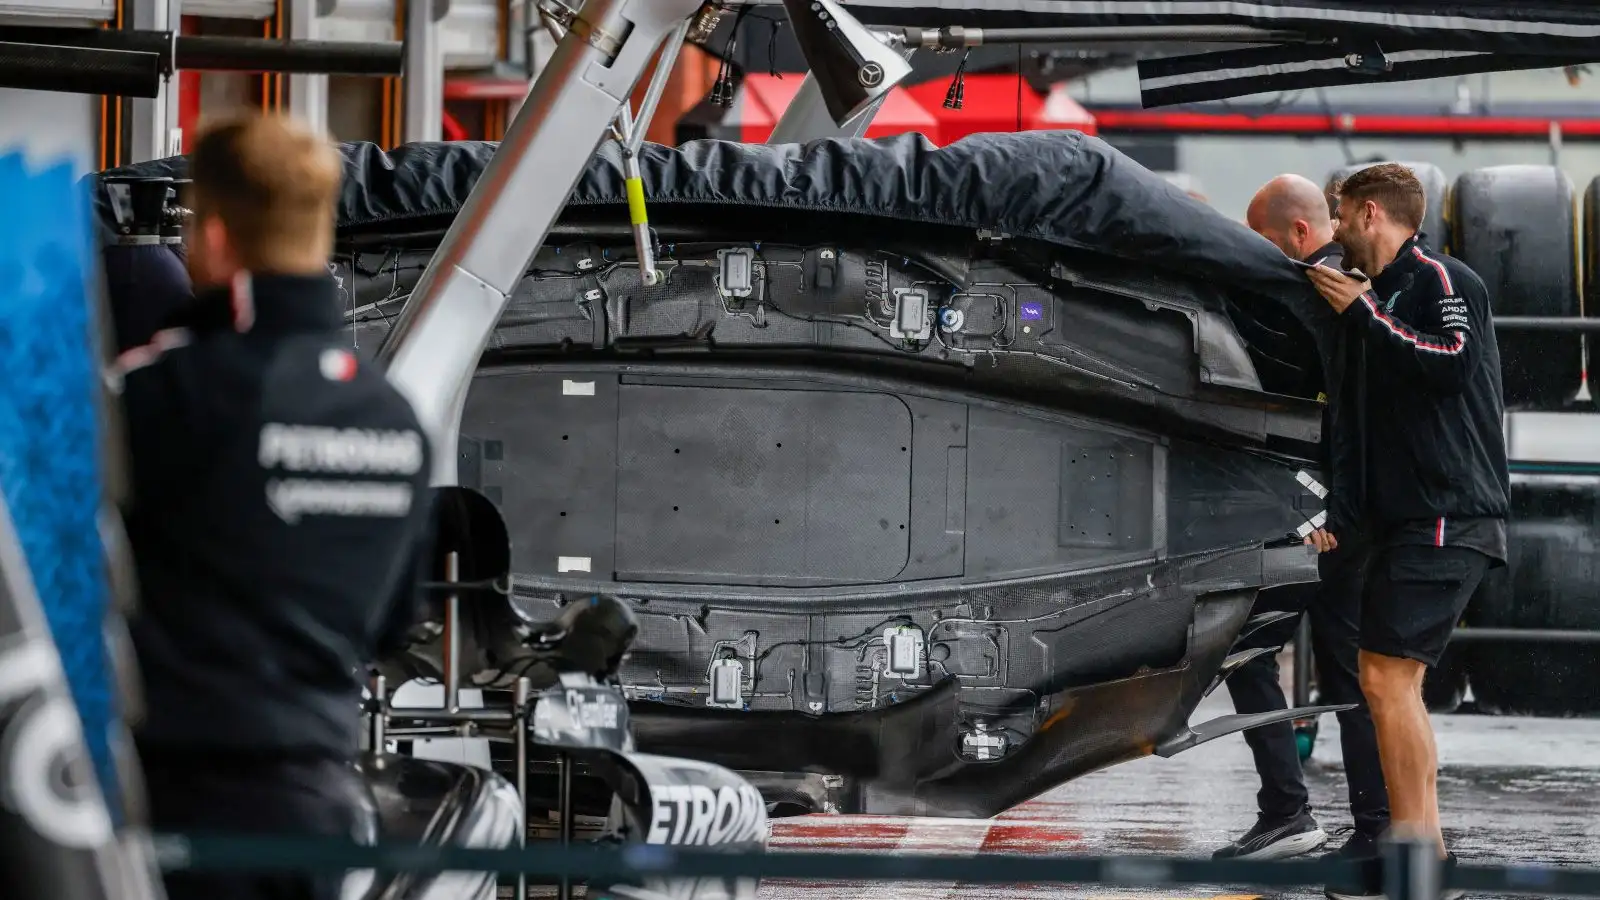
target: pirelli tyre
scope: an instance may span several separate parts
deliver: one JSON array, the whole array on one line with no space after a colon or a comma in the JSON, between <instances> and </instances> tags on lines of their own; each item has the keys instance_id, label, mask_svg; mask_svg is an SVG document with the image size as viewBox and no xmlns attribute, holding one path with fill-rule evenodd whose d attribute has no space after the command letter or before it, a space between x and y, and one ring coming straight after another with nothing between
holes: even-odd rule
<instances>
[{"instance_id":1,"label":"pirelli tyre","mask_svg":"<svg viewBox=\"0 0 1600 900\"><path fill-rule=\"evenodd\" d=\"M1600 316L1600 175L1587 185L1583 200L1582 218L1583 274L1584 281L1583 308L1585 316ZM1588 380L1591 393L1600 395L1600 367L1589 366ZM1589 359L1600 358L1600 334L1592 334L1587 337Z\"/></svg>"},{"instance_id":2,"label":"pirelli tyre","mask_svg":"<svg viewBox=\"0 0 1600 900\"><path fill-rule=\"evenodd\" d=\"M1450 250L1448 245L1450 238L1446 215L1450 185L1447 177L1440 168L1430 163L1421 162L1394 161L1410 169L1423 185L1427 207L1421 232L1426 243L1434 248L1449 254ZM1341 167L1330 173L1325 188L1330 191L1338 182L1360 170L1380 163L1362 163Z\"/></svg>"},{"instance_id":3,"label":"pirelli tyre","mask_svg":"<svg viewBox=\"0 0 1600 900\"><path fill-rule=\"evenodd\" d=\"M1466 610L1467 625L1483 627L1576 630L1600 630L1600 605L1594 602L1594 585L1600 582L1600 549L1594 524L1600 509L1594 490L1582 476L1547 476L1513 483L1508 566L1492 570ZM1581 715L1600 713L1600 643L1461 642L1452 647L1465 657L1474 698L1482 711L1506 714Z\"/></svg>"},{"instance_id":4,"label":"pirelli tyre","mask_svg":"<svg viewBox=\"0 0 1600 900\"><path fill-rule=\"evenodd\" d=\"M1541 165L1507 165L1475 170L1461 175L1451 193L1451 254L1471 267L1486 284L1495 316L1571 317L1579 315L1581 300L1578 260L1576 192L1571 180L1558 168ZM1582 378L1582 340L1579 334L1506 331L1498 331L1506 406L1525 409L1559 409L1577 394Z\"/></svg>"}]
</instances>

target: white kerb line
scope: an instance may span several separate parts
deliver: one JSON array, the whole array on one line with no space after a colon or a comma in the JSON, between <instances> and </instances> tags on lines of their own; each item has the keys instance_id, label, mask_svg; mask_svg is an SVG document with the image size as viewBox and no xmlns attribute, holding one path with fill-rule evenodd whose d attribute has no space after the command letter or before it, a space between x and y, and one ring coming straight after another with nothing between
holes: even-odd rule
<instances>
[{"instance_id":1,"label":"white kerb line","mask_svg":"<svg viewBox=\"0 0 1600 900\"><path fill-rule=\"evenodd\" d=\"M918 817L910 819L906 832L901 838L895 852L930 853L971 856L980 855L994 823L993 819L980 820ZM959 883L953 882L945 884L926 884L926 897L941 897L947 900L959 900L963 893Z\"/></svg>"}]
</instances>

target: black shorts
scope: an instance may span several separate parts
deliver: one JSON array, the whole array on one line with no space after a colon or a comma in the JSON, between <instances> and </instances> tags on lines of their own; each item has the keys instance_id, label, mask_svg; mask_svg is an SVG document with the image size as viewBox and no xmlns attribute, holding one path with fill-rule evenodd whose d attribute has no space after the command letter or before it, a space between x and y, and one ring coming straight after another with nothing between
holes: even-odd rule
<instances>
[{"instance_id":1,"label":"black shorts","mask_svg":"<svg viewBox=\"0 0 1600 900\"><path fill-rule=\"evenodd\" d=\"M1371 556L1361 609L1360 650L1391 657L1413 659L1431 667L1437 664L1466 606L1491 564L1489 556L1467 548L1408 545L1378 549Z\"/></svg>"}]
</instances>

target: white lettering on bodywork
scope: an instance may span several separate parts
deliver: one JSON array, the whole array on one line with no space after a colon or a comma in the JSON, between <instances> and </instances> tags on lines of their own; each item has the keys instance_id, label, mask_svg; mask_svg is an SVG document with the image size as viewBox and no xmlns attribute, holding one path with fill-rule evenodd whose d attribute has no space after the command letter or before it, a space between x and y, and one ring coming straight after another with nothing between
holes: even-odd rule
<instances>
[{"instance_id":1,"label":"white lettering on bodywork","mask_svg":"<svg viewBox=\"0 0 1600 900\"><path fill-rule=\"evenodd\" d=\"M259 464L266 469L280 468L296 472L330 472L348 474L378 474L411 475L420 470L423 464L424 446L422 436L415 430L344 429L327 427L267 423L261 430L258 457Z\"/></svg>"},{"instance_id":2,"label":"white lettering on bodywork","mask_svg":"<svg viewBox=\"0 0 1600 900\"><path fill-rule=\"evenodd\" d=\"M766 825L765 803L758 790L747 784L736 788L726 786L716 790L704 785L649 786L654 808L647 843L696 846L754 842L763 839Z\"/></svg>"},{"instance_id":3,"label":"white lettering on bodywork","mask_svg":"<svg viewBox=\"0 0 1600 900\"><path fill-rule=\"evenodd\" d=\"M410 513L413 497L412 485L402 482L368 482L301 479L271 479L266 486L267 502L274 513L287 523L296 524L305 515L402 517Z\"/></svg>"}]
</instances>

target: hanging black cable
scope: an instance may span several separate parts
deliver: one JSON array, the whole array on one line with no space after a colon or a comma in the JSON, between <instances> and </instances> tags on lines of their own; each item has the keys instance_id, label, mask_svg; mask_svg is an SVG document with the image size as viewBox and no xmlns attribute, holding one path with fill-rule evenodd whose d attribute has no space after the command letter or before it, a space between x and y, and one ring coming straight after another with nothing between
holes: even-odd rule
<instances>
[{"instance_id":1,"label":"hanging black cable","mask_svg":"<svg viewBox=\"0 0 1600 900\"><path fill-rule=\"evenodd\" d=\"M1023 129L1023 114L1022 110L1023 100L1023 53L1022 46L1019 42L1017 46L1017 57L1016 76L1017 80L1016 95L1016 130L1019 134Z\"/></svg>"},{"instance_id":2,"label":"hanging black cable","mask_svg":"<svg viewBox=\"0 0 1600 900\"><path fill-rule=\"evenodd\" d=\"M783 19L773 18L768 20L770 27L769 41L767 48L768 65L769 75L782 80L783 74L776 68L776 58L778 35L784 23Z\"/></svg>"},{"instance_id":3,"label":"hanging black cable","mask_svg":"<svg viewBox=\"0 0 1600 900\"><path fill-rule=\"evenodd\" d=\"M734 74L738 67L734 59L737 50L741 26L752 5L746 4L741 6L732 23L730 36L724 48L718 75L712 89L711 100L715 104L728 109L733 105L737 89Z\"/></svg>"},{"instance_id":4,"label":"hanging black cable","mask_svg":"<svg viewBox=\"0 0 1600 900\"><path fill-rule=\"evenodd\" d=\"M964 77L971 50L969 49L964 52L949 88L943 103L944 108L955 110L963 109L964 99Z\"/></svg>"}]
</instances>

